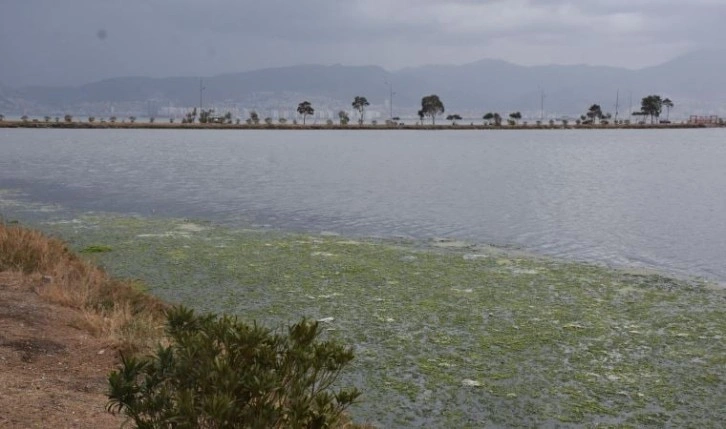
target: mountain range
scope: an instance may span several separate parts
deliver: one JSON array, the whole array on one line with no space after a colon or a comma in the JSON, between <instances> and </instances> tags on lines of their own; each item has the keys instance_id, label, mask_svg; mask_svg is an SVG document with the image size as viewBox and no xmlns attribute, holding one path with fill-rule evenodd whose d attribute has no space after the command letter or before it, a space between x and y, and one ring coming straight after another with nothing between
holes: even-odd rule
<instances>
[{"instance_id":1,"label":"mountain range","mask_svg":"<svg viewBox=\"0 0 726 429\"><path fill-rule=\"evenodd\" d=\"M682 56L660 65L637 70L600 66L572 65L522 66L499 60L487 59L463 65L431 65L388 71L378 66L302 65L217 75L203 78L203 104L219 108L254 109L262 112L285 109L293 111L300 100L309 99L316 108L333 110L348 109L353 98L358 95L366 96L373 106L388 115L388 101L392 89L395 116L415 116L423 95L438 94L449 112L477 115L490 111L508 112L518 110L532 117L539 116L542 106L548 117L579 115L595 102L614 114L617 99L620 113L629 111L631 104L636 111L641 98L652 93L670 97L675 103L674 115L685 117L691 114L726 114L726 87L722 84L726 71L726 51L699 51ZM49 87L39 86L12 88L0 85L0 109L6 114L105 114L109 112L159 113L162 108L190 109L200 104L200 77L149 78L145 77L119 77L73 87Z\"/></svg>"}]
</instances>

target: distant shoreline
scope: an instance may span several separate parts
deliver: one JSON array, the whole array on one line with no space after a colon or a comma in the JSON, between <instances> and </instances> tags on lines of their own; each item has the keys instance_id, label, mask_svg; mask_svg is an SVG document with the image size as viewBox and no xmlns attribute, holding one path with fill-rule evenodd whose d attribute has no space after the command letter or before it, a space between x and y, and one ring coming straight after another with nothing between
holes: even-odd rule
<instances>
[{"instance_id":1,"label":"distant shoreline","mask_svg":"<svg viewBox=\"0 0 726 429\"><path fill-rule=\"evenodd\" d=\"M500 126L477 124L473 125L469 124L405 125L393 126L382 124L375 125L367 124L360 126L356 125L298 124L260 124L256 125L244 124L206 124L194 123L190 124L157 122L153 123L145 122L136 123L124 122L92 122L52 122L5 120L0 122L0 128L71 129L189 129L228 130L368 130L510 130L553 130L574 129L597 130L624 129L684 129L707 128L722 128L726 126L714 124L636 124L580 125L574 124L565 126L561 125L504 125Z\"/></svg>"}]
</instances>

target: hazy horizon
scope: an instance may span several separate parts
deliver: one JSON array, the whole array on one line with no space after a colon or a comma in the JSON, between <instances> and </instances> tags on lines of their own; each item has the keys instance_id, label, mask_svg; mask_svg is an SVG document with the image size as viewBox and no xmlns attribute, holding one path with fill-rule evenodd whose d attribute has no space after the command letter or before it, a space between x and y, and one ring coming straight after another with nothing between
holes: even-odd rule
<instances>
[{"instance_id":1,"label":"hazy horizon","mask_svg":"<svg viewBox=\"0 0 726 429\"><path fill-rule=\"evenodd\" d=\"M120 4L93 0L67 0L60 8L57 1L45 0L21 1L5 1L0 18L0 83L15 87L31 85L77 85L120 76L164 77L177 76L207 76L305 64L365 66L376 65L391 71L431 64L458 65L491 58L525 66L540 65L589 65L638 69L660 64L689 52L716 48L724 33L719 19L726 14L726 4L709 0L694 0L687 3L651 0L576 2L569 0L438 0L352 0L348 1L314 0L302 3L279 0L264 2L221 0L128 0Z\"/></svg>"},{"instance_id":2,"label":"hazy horizon","mask_svg":"<svg viewBox=\"0 0 726 429\"><path fill-rule=\"evenodd\" d=\"M591 67L607 67L635 71L665 64L682 56L703 51L704 50L696 50L679 55L657 63L638 67L615 66L603 64L571 63L573 64L559 63L522 64L500 58L480 58L458 63L431 63L395 68L388 68L379 64L357 64L335 63L314 63L310 62L275 66L269 66L239 70L228 70L206 75L179 74L175 75L145 75L141 74L123 75L111 75L77 83L61 84L50 84L34 83L19 85L12 85L0 78L0 84L17 87L50 86L48 87L76 86L120 78L150 78L154 79L175 78L199 78L203 79L248 72L272 69L312 66L332 67L336 66L349 67L379 67L389 73L396 73L410 69L414 69L422 67L445 67L450 66L457 67L487 61L500 61L517 66L526 67L545 67L549 66L558 67L576 66Z\"/></svg>"}]
</instances>

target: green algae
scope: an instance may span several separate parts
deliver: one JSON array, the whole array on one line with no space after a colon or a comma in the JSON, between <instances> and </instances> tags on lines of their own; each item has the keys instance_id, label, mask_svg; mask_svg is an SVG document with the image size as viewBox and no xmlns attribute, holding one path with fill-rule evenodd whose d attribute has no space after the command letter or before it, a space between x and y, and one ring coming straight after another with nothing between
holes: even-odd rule
<instances>
[{"instance_id":1,"label":"green algae","mask_svg":"<svg viewBox=\"0 0 726 429\"><path fill-rule=\"evenodd\" d=\"M105 242L114 252L87 254L116 276L142 279L153 293L169 301L183 303L205 311L225 312L278 327L305 316L325 320L327 335L355 346L357 358L345 381L364 390L365 400L352 410L354 417L386 427L485 427L489 426L612 427L718 427L726 418L726 344L726 293L700 280L676 280L656 274L635 274L596 266L509 254L492 248L399 240L355 240L328 234L317 236L258 230L225 228L197 221L99 215L40 226L66 239L77 250Z\"/></svg>"},{"instance_id":2,"label":"green algae","mask_svg":"<svg viewBox=\"0 0 726 429\"><path fill-rule=\"evenodd\" d=\"M104 245L92 245L84 248L79 251L79 253L88 254L112 252L112 247Z\"/></svg>"}]
</instances>

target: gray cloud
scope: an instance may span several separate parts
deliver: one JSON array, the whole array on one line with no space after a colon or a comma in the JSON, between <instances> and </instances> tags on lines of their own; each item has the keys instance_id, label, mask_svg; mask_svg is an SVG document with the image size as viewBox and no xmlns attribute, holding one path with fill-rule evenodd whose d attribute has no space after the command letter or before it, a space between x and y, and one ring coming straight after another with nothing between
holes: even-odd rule
<instances>
[{"instance_id":1,"label":"gray cloud","mask_svg":"<svg viewBox=\"0 0 726 429\"><path fill-rule=\"evenodd\" d=\"M726 2L719 0L691 0L687 2L660 0L326 0L293 1L289 0L248 1L244 0L63 0L0 0L0 82L15 84L68 84L124 75L166 76L171 75L204 75L302 63L378 64L391 69L433 63L463 63L485 58L500 58L520 64L564 63L590 63L638 68L661 62L691 50L715 47L726 35L719 18L726 15Z\"/></svg>"}]
</instances>

